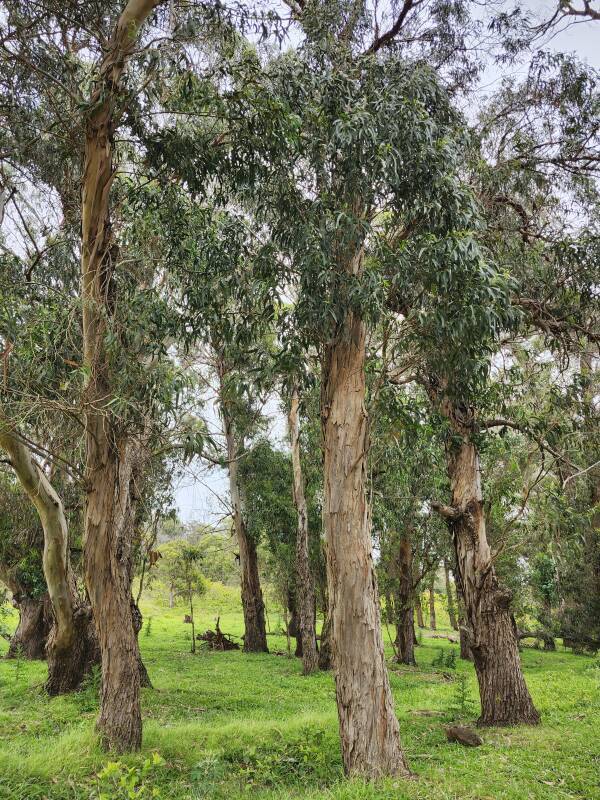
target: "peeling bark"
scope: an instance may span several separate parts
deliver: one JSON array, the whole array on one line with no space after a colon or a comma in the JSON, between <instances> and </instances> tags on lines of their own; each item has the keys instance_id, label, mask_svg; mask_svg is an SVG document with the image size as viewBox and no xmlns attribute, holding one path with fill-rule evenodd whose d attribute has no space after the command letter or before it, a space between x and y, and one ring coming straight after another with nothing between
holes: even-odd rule
<instances>
[{"instance_id":1,"label":"peeling bark","mask_svg":"<svg viewBox=\"0 0 600 800\"><path fill-rule=\"evenodd\" d=\"M102 660L101 708L98 726L104 748L121 752L140 749L141 730L139 650L131 612L130 580L132 551L131 507L129 494L132 469L132 444L118 426L111 409L112 391L106 336L114 304L113 272L118 251L112 237L110 213L110 190L114 175L113 163L114 135L123 103L120 93L123 70L136 44L141 27L160 0L129 0L118 20L101 65L99 78L92 94L86 119L85 148L82 188L82 237L81 256L84 362L88 375L85 391L87 496L84 536L84 558L86 582L97 626Z\"/></svg>"},{"instance_id":2,"label":"peeling bark","mask_svg":"<svg viewBox=\"0 0 600 800\"><path fill-rule=\"evenodd\" d=\"M370 514L366 489L366 468L368 444L368 423L365 405L365 325L361 319L350 311L326 349L323 360L321 410L324 438L324 502L323 515L327 541L328 595L332 629L332 644L340 734L344 767L347 774L374 778L386 775L408 776L409 770L400 744L399 725L395 713L384 656L377 583L372 561ZM362 251L345 267L348 272L359 274L362 269Z\"/></svg>"},{"instance_id":3,"label":"peeling bark","mask_svg":"<svg viewBox=\"0 0 600 800\"><path fill-rule=\"evenodd\" d=\"M288 423L292 456L293 476L293 493L298 516L298 522L296 542L296 599L303 666L304 675L317 671L319 667L315 627L315 595L314 584L310 568L308 528L308 515L300 455L299 430L299 400L298 389L294 387L292 394Z\"/></svg>"},{"instance_id":4,"label":"peeling bark","mask_svg":"<svg viewBox=\"0 0 600 800\"><path fill-rule=\"evenodd\" d=\"M467 633L479 684L481 703L480 725L538 724L541 717L534 706L523 675L519 656L517 635L510 609L511 594L500 586L494 567L490 546L487 540L480 471L479 455L473 440L474 421L471 412L457 407L445 397L439 406L452 426L453 434L447 445L447 463L452 499L450 507L437 505L436 509L446 518L454 541L458 577L465 608L465 621L464 628Z\"/></svg>"}]
</instances>

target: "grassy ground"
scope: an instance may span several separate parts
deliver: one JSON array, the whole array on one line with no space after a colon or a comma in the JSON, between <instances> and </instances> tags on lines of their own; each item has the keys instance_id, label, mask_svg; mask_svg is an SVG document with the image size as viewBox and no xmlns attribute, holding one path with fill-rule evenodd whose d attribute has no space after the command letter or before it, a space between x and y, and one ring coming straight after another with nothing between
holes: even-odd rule
<instances>
[{"instance_id":1,"label":"grassy ground","mask_svg":"<svg viewBox=\"0 0 600 800\"><path fill-rule=\"evenodd\" d=\"M456 670L431 666L441 646L447 654L457 646L426 638L418 649L418 669L401 669L391 664L391 679L405 747L417 780L370 783L343 780L339 750L333 681L329 673L303 678L298 660L287 658L285 637L269 636L270 647L283 655L245 655L241 653L189 653L189 625L182 625L184 607L168 610L158 596L142 604L147 624L139 639L155 689L143 691L144 737L142 754L122 759L122 766L108 768L108 775L99 781L97 775L110 759L99 750L94 732L97 698L94 685L75 695L48 700L43 691L45 664L0 660L0 798L8 800L73 800L83 798L128 798L126 791L109 788L126 775L133 785L145 761L156 751L165 762L149 767L142 780L148 794L130 796L151 797L154 788L164 800L253 797L257 800L295 798L307 800L467 800L600 798L600 661L563 652L544 653L529 648L522 653L526 676L544 723L538 728L484 730L484 746L473 750L447 743L442 726L456 716L461 683L472 706L466 718L476 718L476 683L471 665L457 661ZM216 614L220 612L222 629L240 635L242 622L235 594L215 587L200 603L199 628L213 627ZM280 628L281 618L271 613L271 628Z\"/></svg>"}]
</instances>

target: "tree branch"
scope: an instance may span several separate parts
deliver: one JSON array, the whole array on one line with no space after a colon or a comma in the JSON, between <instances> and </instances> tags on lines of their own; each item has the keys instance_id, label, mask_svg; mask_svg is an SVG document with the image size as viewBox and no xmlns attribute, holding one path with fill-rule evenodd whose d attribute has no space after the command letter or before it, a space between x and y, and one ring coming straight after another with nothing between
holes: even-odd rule
<instances>
[{"instance_id":1,"label":"tree branch","mask_svg":"<svg viewBox=\"0 0 600 800\"><path fill-rule=\"evenodd\" d=\"M365 52L365 55L371 55L376 53L382 48L391 44L402 29L407 17L412 10L423 3L425 0L404 0L403 5L392 27L376 38Z\"/></svg>"}]
</instances>

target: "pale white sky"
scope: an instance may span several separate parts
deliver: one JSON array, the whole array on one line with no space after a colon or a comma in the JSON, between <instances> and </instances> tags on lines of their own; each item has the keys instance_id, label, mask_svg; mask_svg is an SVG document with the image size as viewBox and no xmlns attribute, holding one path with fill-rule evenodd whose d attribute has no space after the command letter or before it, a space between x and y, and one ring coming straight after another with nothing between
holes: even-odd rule
<instances>
[{"instance_id":1,"label":"pale white sky","mask_svg":"<svg viewBox=\"0 0 600 800\"><path fill-rule=\"evenodd\" d=\"M226 476L222 470L204 470L201 464L193 463L187 471L186 475L179 483L175 491L176 505L183 522L217 522L224 515L229 500ZM543 42L544 48L560 52L575 53L579 58L600 69L600 22L585 21L570 25ZM482 80L478 93L482 100L499 88L502 79L510 75L517 76L526 72L526 65L502 71L495 65L490 65ZM271 402L268 409L272 418L272 437L282 446L285 441L285 427L284 420L278 412L276 402ZM527 0L523 5L532 10L542 18L547 18L556 6L557 0ZM218 426L218 417L213 410L209 409L209 419L215 421Z\"/></svg>"}]
</instances>

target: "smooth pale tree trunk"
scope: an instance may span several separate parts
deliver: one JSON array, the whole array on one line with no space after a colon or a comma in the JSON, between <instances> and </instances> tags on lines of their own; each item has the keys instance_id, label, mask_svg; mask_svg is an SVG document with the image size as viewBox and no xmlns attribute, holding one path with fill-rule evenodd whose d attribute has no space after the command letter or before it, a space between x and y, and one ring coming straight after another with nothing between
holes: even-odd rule
<instances>
[{"instance_id":1,"label":"smooth pale tree trunk","mask_svg":"<svg viewBox=\"0 0 600 800\"><path fill-rule=\"evenodd\" d=\"M411 541L409 536L404 536L400 539L398 560L399 564L398 589L396 608L397 618L396 627L397 633L396 640L398 652L397 661L414 667L416 663L414 651L415 643L414 620L413 558Z\"/></svg>"},{"instance_id":2,"label":"smooth pale tree trunk","mask_svg":"<svg viewBox=\"0 0 600 800\"><path fill-rule=\"evenodd\" d=\"M0 447L6 451L21 485L36 509L44 532L43 569L51 605L54 623L46 640L45 648L48 665L48 680L45 688L52 696L77 689L93 664L97 662L97 641L89 607L79 600L74 576L70 568L68 544L68 529L62 501L43 470L37 463L16 430L12 428L0 408Z\"/></svg>"},{"instance_id":3,"label":"smooth pale tree trunk","mask_svg":"<svg viewBox=\"0 0 600 800\"><path fill-rule=\"evenodd\" d=\"M293 387L290 409L288 420L293 470L293 494L298 516L296 543L296 600L303 667L303 674L309 674L319 669L315 627L315 593L314 584L310 568L309 551L308 516L300 454L299 429L299 397L297 387Z\"/></svg>"},{"instance_id":4,"label":"smooth pale tree trunk","mask_svg":"<svg viewBox=\"0 0 600 800\"><path fill-rule=\"evenodd\" d=\"M234 433L233 424L226 399L224 385L225 365L220 361L218 366L221 392L221 411L224 427L227 450L229 484L233 523L238 545L241 583L241 596L244 620L244 652L268 652L264 604L259 575L257 549L254 539L248 535L243 510L242 492L238 467L239 452Z\"/></svg>"},{"instance_id":5,"label":"smooth pale tree trunk","mask_svg":"<svg viewBox=\"0 0 600 800\"><path fill-rule=\"evenodd\" d=\"M323 515L327 546L328 594L332 631L332 645L340 735L344 768L347 774L374 778L386 775L408 775L409 771L400 743L399 727L385 663L377 583L372 561L371 525L366 486L368 439L368 422L365 404L365 325L357 315L349 313L327 346L323 361L321 409L324 438L324 502ZM362 271L362 251L348 266L347 271L356 275Z\"/></svg>"},{"instance_id":6,"label":"smooth pale tree trunk","mask_svg":"<svg viewBox=\"0 0 600 800\"><path fill-rule=\"evenodd\" d=\"M435 631L437 629L436 622L435 594L435 571L430 580L430 584L428 588L429 602L429 617L430 629Z\"/></svg>"},{"instance_id":7,"label":"smooth pale tree trunk","mask_svg":"<svg viewBox=\"0 0 600 800\"><path fill-rule=\"evenodd\" d=\"M120 92L123 70L137 43L141 27L160 0L129 0L121 14L107 46L85 121L85 146L82 185L82 236L81 255L84 363L88 376L84 394L86 425L86 468L87 496L84 533L84 558L86 582L97 626L102 660L102 693L98 727L104 748L121 752L140 749L142 734L140 696L139 650L131 610L130 580L132 552L130 508L131 447L126 434L120 432L111 411L112 391L106 336L116 298L113 273L118 254L112 238L110 214L110 190L114 175L113 163L114 137L124 100Z\"/></svg>"},{"instance_id":8,"label":"smooth pale tree trunk","mask_svg":"<svg viewBox=\"0 0 600 800\"><path fill-rule=\"evenodd\" d=\"M445 586L449 619L450 625L452 629L458 631L458 622L456 614L456 607L452 587L449 564L447 559L444 559L444 566Z\"/></svg>"},{"instance_id":9,"label":"smooth pale tree trunk","mask_svg":"<svg viewBox=\"0 0 600 800\"><path fill-rule=\"evenodd\" d=\"M480 725L538 724L541 718L534 706L524 678L519 655L517 635L510 609L511 594L501 587L497 578L487 537L481 483L479 455L472 438L474 422L470 413L456 407L445 398L440 407L451 424L454 433L447 446L447 462L452 498L452 506L435 506L446 519L454 540L457 567L465 608L465 624L479 685L481 704Z\"/></svg>"}]
</instances>

